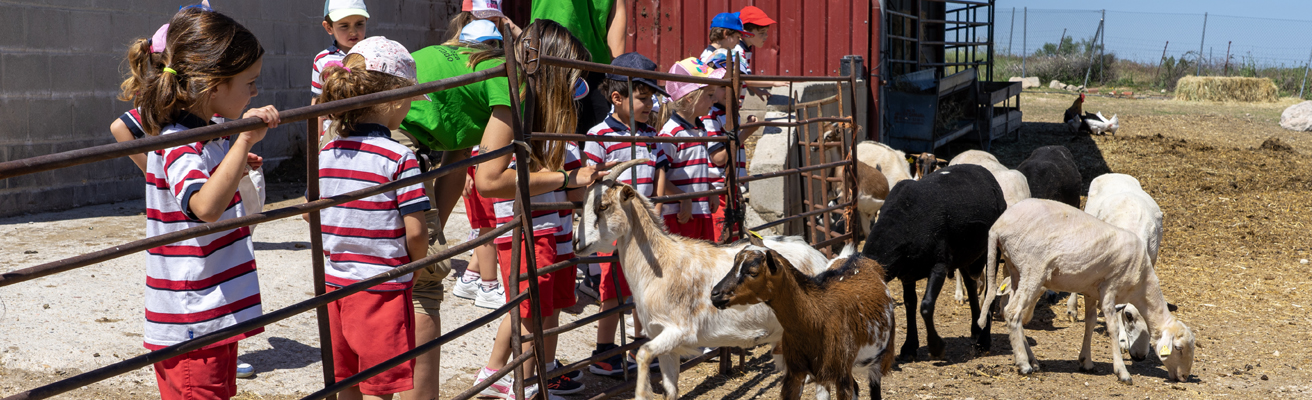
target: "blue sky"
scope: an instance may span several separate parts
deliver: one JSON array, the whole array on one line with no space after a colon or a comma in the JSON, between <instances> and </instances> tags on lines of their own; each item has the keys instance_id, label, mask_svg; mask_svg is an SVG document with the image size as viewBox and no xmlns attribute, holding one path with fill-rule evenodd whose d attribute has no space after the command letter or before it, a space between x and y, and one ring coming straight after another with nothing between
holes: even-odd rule
<instances>
[{"instance_id":1,"label":"blue sky","mask_svg":"<svg viewBox=\"0 0 1312 400\"><path fill-rule=\"evenodd\" d=\"M1106 9L1106 48L1122 58L1156 62L1161 56L1165 46L1167 56L1195 58L1202 44L1202 55L1223 61L1229 45L1233 62L1242 62L1249 58L1259 65L1305 65L1312 50L1312 1L1294 0L1250 0L1241 2L1216 0L1170 1L1144 0L1063 1L1017 0L998 0L996 4L995 43L998 51L1005 52L1010 45L1014 53L1021 53L1022 48L1031 53L1044 43L1056 43L1064 33L1077 39L1092 38L1097 28L1101 9ZM1022 9L1029 6L1027 36ZM1205 38L1203 34L1204 12L1209 13ZM1013 6L1016 10L1014 28L1011 15Z\"/></svg>"},{"instance_id":2,"label":"blue sky","mask_svg":"<svg viewBox=\"0 0 1312 400\"><path fill-rule=\"evenodd\" d=\"M1076 9L1080 10L1105 9L1111 11L1169 13L1207 13L1258 18L1297 19L1312 19L1312 1L1298 0L1247 0L1243 1L1223 0L1191 0L1187 1L1177 0L1168 1L1158 0L1114 0L1090 1L1017 0L997 0L995 4L999 11L1025 7L1036 9Z\"/></svg>"}]
</instances>

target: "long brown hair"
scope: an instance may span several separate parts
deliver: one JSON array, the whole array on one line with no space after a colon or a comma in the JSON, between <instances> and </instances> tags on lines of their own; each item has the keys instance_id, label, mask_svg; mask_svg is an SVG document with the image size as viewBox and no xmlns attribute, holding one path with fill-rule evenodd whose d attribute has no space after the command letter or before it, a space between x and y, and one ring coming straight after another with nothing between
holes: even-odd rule
<instances>
[{"instance_id":1,"label":"long brown hair","mask_svg":"<svg viewBox=\"0 0 1312 400\"><path fill-rule=\"evenodd\" d=\"M441 45L454 46L462 46L462 42L458 39L463 28L476 19L472 13L467 11L462 11L451 18L448 25L448 37Z\"/></svg>"},{"instance_id":2,"label":"long brown hair","mask_svg":"<svg viewBox=\"0 0 1312 400\"><path fill-rule=\"evenodd\" d=\"M185 8L172 18L167 33L166 49L160 54L152 54L144 39L140 39L129 48L127 59L132 74L121 84L122 92L119 97L124 99L131 98L136 108L140 109L143 127L147 134L159 135L161 127L173 123L174 114L181 110L193 108L208 100L208 94L218 86L255 64L264 55L264 50L255 36L240 24L221 13L194 8Z\"/></svg>"},{"instance_id":3,"label":"long brown hair","mask_svg":"<svg viewBox=\"0 0 1312 400\"><path fill-rule=\"evenodd\" d=\"M318 103L322 103L411 86L413 82L403 78L382 72L366 70L366 58L360 54L349 54L342 60L343 68L335 65L325 68L321 73L323 85L321 94L318 99ZM386 112L394 103L390 102L367 107L354 109L328 115L333 121L333 129L340 137L347 137L354 133L357 121L369 116Z\"/></svg>"},{"instance_id":4,"label":"long brown hair","mask_svg":"<svg viewBox=\"0 0 1312 400\"><path fill-rule=\"evenodd\" d=\"M577 104L573 99L574 80L582 79L583 71L571 68L554 66L539 62L532 81L536 101L532 116L533 126L529 127L533 132L574 133L578 122ZM522 62L528 61L530 43L537 48L539 55L583 61L591 61L591 55L587 48L564 27L553 20L538 19L524 29L521 37L516 39L514 48L516 59ZM543 169L556 170L563 168L564 161L565 143L557 141L534 141L531 146L529 167L533 170ZM482 62L493 59L504 59L504 49L486 49L470 54L468 65L472 68ZM527 76L516 70L521 82L527 82Z\"/></svg>"}]
</instances>

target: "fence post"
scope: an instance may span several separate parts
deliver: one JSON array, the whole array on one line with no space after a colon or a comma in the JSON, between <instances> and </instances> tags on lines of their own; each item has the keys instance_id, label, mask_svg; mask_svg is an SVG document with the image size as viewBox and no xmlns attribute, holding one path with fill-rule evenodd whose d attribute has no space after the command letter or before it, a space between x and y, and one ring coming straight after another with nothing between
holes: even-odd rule
<instances>
[{"instance_id":1,"label":"fence post","mask_svg":"<svg viewBox=\"0 0 1312 400\"><path fill-rule=\"evenodd\" d=\"M1102 10L1103 31L1101 34L1100 41L1098 47L1098 58L1100 70L1099 82L1105 82L1105 40L1106 36L1105 27L1105 9Z\"/></svg>"},{"instance_id":2,"label":"fence post","mask_svg":"<svg viewBox=\"0 0 1312 400\"><path fill-rule=\"evenodd\" d=\"M1302 99L1304 95L1304 90L1306 87L1308 73L1309 65L1312 65L1312 52L1310 52L1308 64L1305 64L1305 73L1300 90L1299 94L1299 98Z\"/></svg>"},{"instance_id":3,"label":"fence post","mask_svg":"<svg viewBox=\"0 0 1312 400\"><path fill-rule=\"evenodd\" d=\"M308 212L308 221L310 228L311 257L312 261L312 278L315 296L320 296L326 293L326 282L322 240L321 217L320 211ZM306 172L307 182L306 201L311 202L319 199L319 181L318 160L319 142L318 131L320 126L317 122L320 118L312 118L306 121L307 126L306 147ZM316 307L316 318L318 327L320 343L320 353L325 387L331 386L336 383L328 310L326 306ZM336 400L337 396L334 394L327 397L328 400Z\"/></svg>"},{"instance_id":4,"label":"fence post","mask_svg":"<svg viewBox=\"0 0 1312 400\"><path fill-rule=\"evenodd\" d=\"M1087 88L1088 82L1090 77L1093 64L1093 57L1096 53L1093 50L1092 46L1089 50L1089 60L1090 64L1086 70L1086 74L1083 85ZM1103 21L1100 21L1098 28L1095 34L1095 36L1091 42L1091 46L1097 43L1102 34L1103 26Z\"/></svg>"},{"instance_id":5,"label":"fence post","mask_svg":"<svg viewBox=\"0 0 1312 400\"><path fill-rule=\"evenodd\" d=\"M1204 17L1204 21L1203 25L1202 36L1200 40L1200 44L1198 56L1198 62L1196 68L1196 76L1201 76L1201 63L1203 47L1205 42L1206 24L1207 26L1208 13L1205 12Z\"/></svg>"},{"instance_id":6,"label":"fence post","mask_svg":"<svg viewBox=\"0 0 1312 400\"><path fill-rule=\"evenodd\" d=\"M1027 77L1026 69L1027 55L1027 13L1027 7L1023 7L1023 33L1022 66L1022 78Z\"/></svg>"},{"instance_id":7,"label":"fence post","mask_svg":"<svg viewBox=\"0 0 1312 400\"><path fill-rule=\"evenodd\" d=\"M1155 77L1160 77L1160 69L1163 62L1164 62L1166 53L1169 46L1169 41L1166 41L1163 50L1162 56L1159 60L1159 64L1157 68L1155 73ZM1165 82L1163 82L1163 86L1165 87Z\"/></svg>"},{"instance_id":8,"label":"fence post","mask_svg":"<svg viewBox=\"0 0 1312 400\"><path fill-rule=\"evenodd\" d=\"M1230 54L1231 46L1233 42L1229 40L1227 47L1224 65L1223 72L1223 76L1228 76L1228 65L1230 58Z\"/></svg>"},{"instance_id":9,"label":"fence post","mask_svg":"<svg viewBox=\"0 0 1312 400\"><path fill-rule=\"evenodd\" d=\"M1062 45L1064 44L1065 35L1068 29L1064 28L1058 43L1056 50L1056 55L1060 56L1061 54Z\"/></svg>"},{"instance_id":10,"label":"fence post","mask_svg":"<svg viewBox=\"0 0 1312 400\"><path fill-rule=\"evenodd\" d=\"M1008 55L1015 55L1012 52L1013 48L1012 45L1014 38L1014 26L1015 8L1013 7L1011 18L1011 23L1008 40L1009 39L1007 50Z\"/></svg>"}]
</instances>

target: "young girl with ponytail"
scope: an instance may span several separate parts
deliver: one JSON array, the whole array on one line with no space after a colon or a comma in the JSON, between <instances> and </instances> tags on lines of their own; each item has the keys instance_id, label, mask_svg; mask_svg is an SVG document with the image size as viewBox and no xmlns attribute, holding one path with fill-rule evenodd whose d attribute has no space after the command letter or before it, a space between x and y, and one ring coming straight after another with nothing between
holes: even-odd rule
<instances>
[{"instance_id":1,"label":"young girl with ponytail","mask_svg":"<svg viewBox=\"0 0 1312 400\"><path fill-rule=\"evenodd\" d=\"M232 19L203 5L182 8L171 20L166 31L166 46L157 54L136 48L128 52L132 73L122 86L139 112L142 132L151 136L175 134L211 124L210 117L216 114L227 119L258 117L268 125L238 135L154 151L147 154L146 169L147 237L154 237L221 220L246 216L237 182L246 173L248 152L280 119L273 106L244 110L258 92L254 83L259 75L264 51L252 33ZM147 251L144 346L152 351L196 338L261 315L260 294L249 227L243 227L157 247ZM153 365L162 399L205 398L230 398L236 394L237 341L262 332L262 327Z\"/></svg>"}]
</instances>

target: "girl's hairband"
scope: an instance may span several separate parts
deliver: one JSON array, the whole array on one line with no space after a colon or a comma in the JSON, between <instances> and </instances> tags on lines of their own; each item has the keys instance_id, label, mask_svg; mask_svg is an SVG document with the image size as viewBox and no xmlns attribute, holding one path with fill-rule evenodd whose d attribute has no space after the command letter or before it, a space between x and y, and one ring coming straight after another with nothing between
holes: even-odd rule
<instances>
[{"instance_id":1,"label":"girl's hairband","mask_svg":"<svg viewBox=\"0 0 1312 400\"><path fill-rule=\"evenodd\" d=\"M336 66L346 70L346 71L350 72L351 70L350 68L344 65L341 61L335 60L334 61L330 61L324 64L326 68L332 66Z\"/></svg>"}]
</instances>

